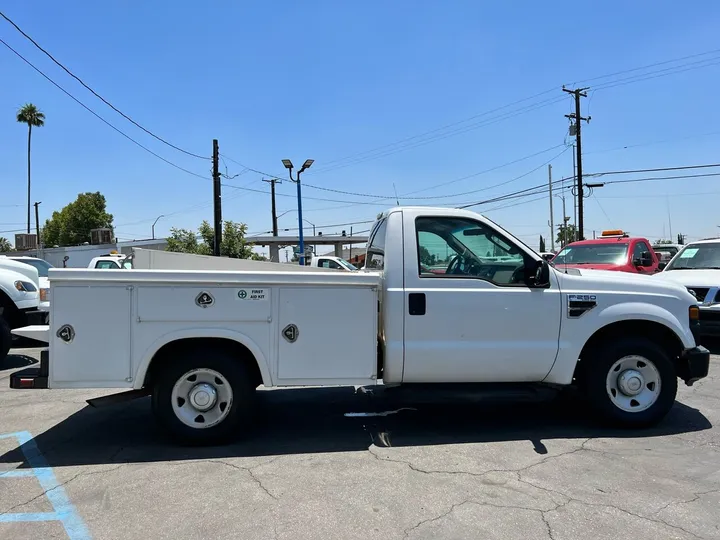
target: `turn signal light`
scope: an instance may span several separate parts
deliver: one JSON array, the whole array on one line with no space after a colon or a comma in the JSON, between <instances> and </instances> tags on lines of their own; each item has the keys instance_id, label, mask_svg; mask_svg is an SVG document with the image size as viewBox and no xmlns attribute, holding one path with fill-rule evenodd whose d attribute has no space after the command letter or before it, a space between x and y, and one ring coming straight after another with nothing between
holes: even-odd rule
<instances>
[{"instance_id":1,"label":"turn signal light","mask_svg":"<svg viewBox=\"0 0 720 540\"><path fill-rule=\"evenodd\" d=\"M49 293L49 289L47 288L41 288L40 291L40 302L44 302L48 301Z\"/></svg>"},{"instance_id":2,"label":"turn signal light","mask_svg":"<svg viewBox=\"0 0 720 540\"><path fill-rule=\"evenodd\" d=\"M689 311L689 317L690 321L699 321L700 317L700 310L698 306L690 306Z\"/></svg>"}]
</instances>

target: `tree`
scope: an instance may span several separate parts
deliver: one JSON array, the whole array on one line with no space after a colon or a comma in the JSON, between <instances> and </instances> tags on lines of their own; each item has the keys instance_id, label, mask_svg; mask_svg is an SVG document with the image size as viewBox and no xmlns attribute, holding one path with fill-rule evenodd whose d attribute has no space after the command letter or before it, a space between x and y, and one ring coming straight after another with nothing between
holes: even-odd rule
<instances>
[{"instance_id":1,"label":"tree","mask_svg":"<svg viewBox=\"0 0 720 540\"><path fill-rule=\"evenodd\" d=\"M78 245L91 240L90 230L100 228L112 228L113 216L106 211L106 198L99 192L88 192L79 194L76 200L58 211L53 212L51 218L46 221L42 231L43 243L47 246L67 246Z\"/></svg>"},{"instance_id":2,"label":"tree","mask_svg":"<svg viewBox=\"0 0 720 540\"><path fill-rule=\"evenodd\" d=\"M560 225L557 236L556 241L562 247L569 243L574 241L577 234L577 230L575 225L568 223L569 224Z\"/></svg>"},{"instance_id":3,"label":"tree","mask_svg":"<svg viewBox=\"0 0 720 540\"><path fill-rule=\"evenodd\" d=\"M419 249L420 256L420 260L421 264L428 266L432 266L438 263L437 258L434 254L431 254L427 248L421 245Z\"/></svg>"},{"instance_id":4,"label":"tree","mask_svg":"<svg viewBox=\"0 0 720 540\"><path fill-rule=\"evenodd\" d=\"M539 244L539 250L541 253L546 251L546 246L545 241L542 235L540 235Z\"/></svg>"},{"instance_id":5,"label":"tree","mask_svg":"<svg viewBox=\"0 0 720 540\"><path fill-rule=\"evenodd\" d=\"M18 110L16 117L17 122L27 124L28 126L28 139L27 162L27 233L30 234L31 204L31 136L33 127L40 127L44 126L45 116L36 106L30 103L27 103Z\"/></svg>"},{"instance_id":6,"label":"tree","mask_svg":"<svg viewBox=\"0 0 720 540\"><path fill-rule=\"evenodd\" d=\"M12 251L12 246L8 239L4 237L0 237L0 253L6 253Z\"/></svg>"},{"instance_id":7,"label":"tree","mask_svg":"<svg viewBox=\"0 0 720 540\"><path fill-rule=\"evenodd\" d=\"M167 240L168 244L167 251L190 253L204 255L212 255L213 251L212 247L214 243L214 229L205 219L198 229L198 234L186 229L172 228L171 233ZM266 260L266 258L254 252L251 245L246 241L247 225L225 220L223 226L223 234L220 249L221 256L242 259Z\"/></svg>"}]
</instances>

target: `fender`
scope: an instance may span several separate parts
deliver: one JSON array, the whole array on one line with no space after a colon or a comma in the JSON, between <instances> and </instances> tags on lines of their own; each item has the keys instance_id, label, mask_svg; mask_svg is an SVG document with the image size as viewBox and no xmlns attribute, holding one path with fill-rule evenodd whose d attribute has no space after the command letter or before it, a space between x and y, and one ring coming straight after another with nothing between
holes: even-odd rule
<instances>
[{"instance_id":1,"label":"fender","mask_svg":"<svg viewBox=\"0 0 720 540\"><path fill-rule=\"evenodd\" d=\"M624 321L644 321L658 323L671 330L678 338L685 348L691 348L695 346L695 342L689 327L689 322L684 325L673 314L663 307L653 304L637 302L622 302L607 307L592 316L592 324L584 324L576 325L567 318L563 319L558 354L555 362L543 382L566 385L571 384L574 371L582 349L591 337L597 332L611 324ZM577 322L583 321L581 317Z\"/></svg>"},{"instance_id":2,"label":"fender","mask_svg":"<svg viewBox=\"0 0 720 540\"><path fill-rule=\"evenodd\" d=\"M261 349L253 340L244 334L224 328L189 328L163 334L150 345L143 354L142 359L136 371L133 388L138 389L142 388L147 371L153 358L162 347L170 343L181 339L196 338L225 338L236 342L246 347L255 357L264 385L269 387L273 384L266 358Z\"/></svg>"}]
</instances>

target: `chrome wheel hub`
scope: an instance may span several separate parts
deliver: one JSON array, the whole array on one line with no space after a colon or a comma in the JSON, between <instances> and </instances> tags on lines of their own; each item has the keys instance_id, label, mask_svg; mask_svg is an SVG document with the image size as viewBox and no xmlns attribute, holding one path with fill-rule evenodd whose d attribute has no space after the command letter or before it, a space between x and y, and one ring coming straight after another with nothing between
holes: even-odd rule
<instances>
[{"instance_id":1,"label":"chrome wheel hub","mask_svg":"<svg viewBox=\"0 0 720 540\"><path fill-rule=\"evenodd\" d=\"M220 373L214 370L206 368L199 368L187 372L178 379L173 388L171 395L173 410L177 418L187 426L197 429L207 429L222 422L229 414L233 398L233 392L229 381Z\"/></svg>"},{"instance_id":2,"label":"chrome wheel hub","mask_svg":"<svg viewBox=\"0 0 720 540\"><path fill-rule=\"evenodd\" d=\"M611 366L606 379L606 389L609 397L615 406L626 412L641 412L652 406L659 397L661 389L661 379L659 371L652 361L639 355L629 355L618 360Z\"/></svg>"}]
</instances>

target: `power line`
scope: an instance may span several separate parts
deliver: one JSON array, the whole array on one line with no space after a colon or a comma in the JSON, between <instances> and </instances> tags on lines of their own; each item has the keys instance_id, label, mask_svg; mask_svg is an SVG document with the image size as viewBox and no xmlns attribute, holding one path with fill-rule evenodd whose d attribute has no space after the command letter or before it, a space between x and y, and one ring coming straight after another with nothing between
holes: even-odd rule
<instances>
[{"instance_id":1,"label":"power line","mask_svg":"<svg viewBox=\"0 0 720 540\"><path fill-rule=\"evenodd\" d=\"M195 173L176 164L163 157L151 150L128 135L105 119L78 99L48 76L3 40L0 37L0 42L43 77L94 116L127 139L150 154L168 164L186 173L199 178L208 179L208 177Z\"/></svg>"},{"instance_id":2,"label":"power line","mask_svg":"<svg viewBox=\"0 0 720 540\"><path fill-rule=\"evenodd\" d=\"M653 172L684 170L692 169L715 168L720 167L720 163L716 164L706 164L682 166L668 167L627 170L610 171L595 173L588 173L584 176L590 176L597 177L609 175L629 174Z\"/></svg>"},{"instance_id":3,"label":"power line","mask_svg":"<svg viewBox=\"0 0 720 540\"><path fill-rule=\"evenodd\" d=\"M112 109L134 125L157 140L172 148L192 157L209 160L209 157L196 154L179 147L171 143L144 127L124 113L103 97L72 72L45 49L41 46L30 36L25 32L13 21L0 11L0 15L37 48L47 56L57 65L89 91Z\"/></svg>"}]
</instances>

